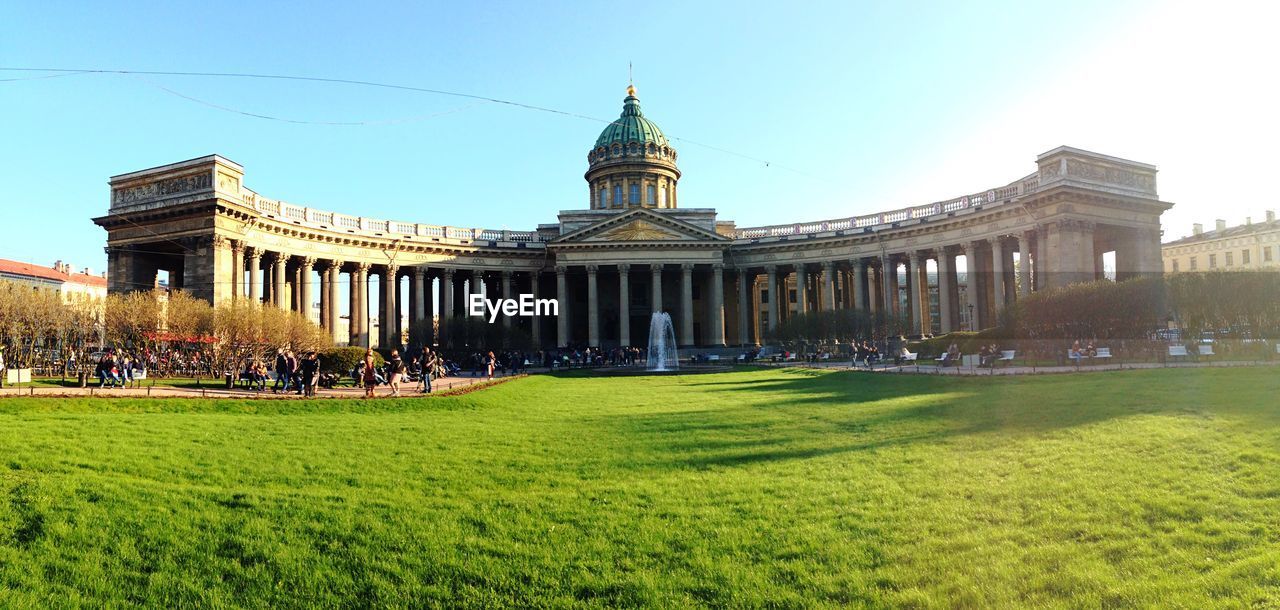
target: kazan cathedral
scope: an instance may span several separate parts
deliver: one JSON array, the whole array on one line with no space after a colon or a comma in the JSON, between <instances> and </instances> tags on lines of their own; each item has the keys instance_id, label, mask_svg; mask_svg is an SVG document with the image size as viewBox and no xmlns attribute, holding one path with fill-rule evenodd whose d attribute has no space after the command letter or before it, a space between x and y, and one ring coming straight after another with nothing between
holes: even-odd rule
<instances>
[{"instance_id":1,"label":"kazan cathedral","mask_svg":"<svg viewBox=\"0 0 1280 610\"><path fill-rule=\"evenodd\" d=\"M464 315L469 293L499 299L526 293L559 300L558 316L502 317L497 323L521 329L540 347L645 345L652 312L670 313L679 345L703 350L760 344L780 321L807 312L857 308L900 315L916 335L991 326L1003 308L1034 291L1103 278L1103 254L1113 253L1116 279L1161 272L1160 215L1172 205L1157 198L1155 166L1061 145L1036 157L1030 172L1005 183L938 201L871 213L873 202L849 202L849 216L740 228L710 207L680 207L678 153L656 123L644 115L634 88L628 88L620 117L604 129L587 153L588 205L560 212L555 222L519 231L440 225L444 218L400 220L369 218L272 199L245 187L245 168L223 156L213 155L113 176L108 213L93 220L107 231L109 292L153 290L161 280L215 304L241 298L302 312L328 330L338 344L390 347L403 343L408 327L436 319L434 343L449 347L451 322Z\"/></svg>"}]
</instances>

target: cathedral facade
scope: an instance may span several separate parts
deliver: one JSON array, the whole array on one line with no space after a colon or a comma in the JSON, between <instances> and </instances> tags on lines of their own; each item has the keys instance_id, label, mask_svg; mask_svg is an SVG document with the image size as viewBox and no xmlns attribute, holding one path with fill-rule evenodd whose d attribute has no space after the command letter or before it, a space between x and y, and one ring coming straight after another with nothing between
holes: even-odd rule
<instances>
[{"instance_id":1,"label":"cathedral facade","mask_svg":"<svg viewBox=\"0 0 1280 610\"><path fill-rule=\"evenodd\" d=\"M804 312L856 308L902 315L917 335L991 326L1003 308L1033 291L1103 278L1103 253L1114 252L1116 279L1161 272L1160 215L1172 205L1157 198L1155 166L1063 146L1037 156L1034 171L1011 182L948 200L872 214L744 228L719 218L715 209L679 206L677 152L655 123L644 116L634 90L629 87L620 118L605 128L587 154L589 201L585 208L560 212L557 222L522 231L470 228L361 217L300 206L262 196L244 186L245 168L215 154L112 177L109 213L93 220L107 231L109 291L152 290L163 270L170 284L214 303L245 298L306 313L333 333L338 344L391 346L401 343L405 322L438 319L440 331L434 343L450 346L449 323L466 314L467 294L506 299L524 293L559 300L559 316L502 317L498 323L521 328L541 347L645 345L651 312L670 312L680 346L707 349L761 343L781 320ZM964 256L966 273L957 274L957 257Z\"/></svg>"}]
</instances>

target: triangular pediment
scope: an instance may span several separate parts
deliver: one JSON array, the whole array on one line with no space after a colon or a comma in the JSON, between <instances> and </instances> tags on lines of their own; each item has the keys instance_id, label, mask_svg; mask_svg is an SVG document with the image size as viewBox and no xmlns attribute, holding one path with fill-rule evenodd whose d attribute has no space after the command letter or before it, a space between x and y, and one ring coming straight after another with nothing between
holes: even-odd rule
<instances>
[{"instance_id":1,"label":"triangular pediment","mask_svg":"<svg viewBox=\"0 0 1280 610\"><path fill-rule=\"evenodd\" d=\"M556 238L552 243L614 243L637 242L694 242L725 241L726 238L696 225L643 208L638 208L610 217Z\"/></svg>"}]
</instances>

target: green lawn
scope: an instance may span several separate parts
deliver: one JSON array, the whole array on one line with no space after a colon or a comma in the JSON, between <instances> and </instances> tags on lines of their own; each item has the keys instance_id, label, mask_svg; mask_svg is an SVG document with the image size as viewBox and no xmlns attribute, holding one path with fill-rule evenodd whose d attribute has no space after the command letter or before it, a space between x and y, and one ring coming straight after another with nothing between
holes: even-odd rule
<instances>
[{"instance_id":1,"label":"green lawn","mask_svg":"<svg viewBox=\"0 0 1280 610\"><path fill-rule=\"evenodd\" d=\"M87 607L138 604L155 607L692 606L1120 607L1157 605L1196 608L1280 606L1280 370L1262 369L1178 369L1029 377L967 379L783 370L649 378L531 377L455 398L352 401L49 400L22 398L0 400L0 607Z\"/></svg>"}]
</instances>

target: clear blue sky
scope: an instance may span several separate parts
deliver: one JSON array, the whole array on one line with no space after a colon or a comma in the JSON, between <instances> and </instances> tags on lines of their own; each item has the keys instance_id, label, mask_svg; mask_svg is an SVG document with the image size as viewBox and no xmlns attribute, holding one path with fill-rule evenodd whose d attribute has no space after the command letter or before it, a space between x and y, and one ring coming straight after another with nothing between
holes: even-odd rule
<instances>
[{"instance_id":1,"label":"clear blue sky","mask_svg":"<svg viewBox=\"0 0 1280 610\"><path fill-rule=\"evenodd\" d=\"M771 166L679 140L682 207L712 207L741 226L847 216L927 202L979 191L1030 173L1038 154L1062 143L1159 164L1163 198L1180 203L1177 234L1221 211L1197 165L1222 156L1219 126L1255 108L1217 97L1186 118L1207 128L1171 138L1170 106L1180 87L1215 88L1221 64L1191 66L1161 61L1181 49L1204 56L1205 30L1224 26L1212 48L1257 82L1277 54L1259 19L1218 10L1208 17L1191 4L1088 0L1068 3L647 2L643 3L406 3L372 7L364 3L6 3L0 10L0 66L271 73L370 80L493 96L605 119L618 116L631 61L643 109L669 135L768 160ZM460 226L527 228L554 220L557 210L587 207L586 154L602 123L446 96L343 85L216 78L75 75L56 78L0 82L0 216L0 257L103 267L105 234L88 220L106 211L110 176L216 152L245 165L247 185L265 196L347 213ZM159 86L224 107L301 121L405 121L362 126L297 124L247 117L182 99ZM1249 130L1249 139L1274 134L1274 118ZM1248 97L1261 107L1275 101L1260 89ZM39 76L2 71L0 79ZM1237 82L1225 95L1248 95Z\"/></svg>"}]
</instances>

